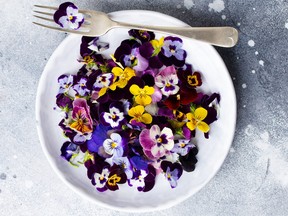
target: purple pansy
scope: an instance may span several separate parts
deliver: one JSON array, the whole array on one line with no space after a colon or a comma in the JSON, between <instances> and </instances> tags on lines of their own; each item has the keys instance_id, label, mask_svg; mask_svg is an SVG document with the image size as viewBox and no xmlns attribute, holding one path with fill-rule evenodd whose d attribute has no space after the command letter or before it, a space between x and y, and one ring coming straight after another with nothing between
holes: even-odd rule
<instances>
[{"instance_id":1,"label":"purple pansy","mask_svg":"<svg viewBox=\"0 0 288 216\"><path fill-rule=\"evenodd\" d=\"M109 155L117 158L118 157L122 157L124 150L123 151L124 141L121 136L117 133L112 133L110 136L110 138L104 140L103 145L104 151Z\"/></svg>"},{"instance_id":2,"label":"purple pansy","mask_svg":"<svg viewBox=\"0 0 288 216\"><path fill-rule=\"evenodd\" d=\"M91 139L87 141L87 147L90 152L98 153L101 156L105 158L110 156L106 154L105 153L103 145L104 141L108 138L107 132L108 134L109 127L106 127L101 124L97 125L92 134L92 135Z\"/></svg>"},{"instance_id":3,"label":"purple pansy","mask_svg":"<svg viewBox=\"0 0 288 216\"><path fill-rule=\"evenodd\" d=\"M188 153L191 148L195 147L196 146L189 141L191 140L184 139L180 139L173 142L175 143L173 149L171 149L171 152L174 152L180 154L178 155L184 156Z\"/></svg>"},{"instance_id":4,"label":"purple pansy","mask_svg":"<svg viewBox=\"0 0 288 216\"><path fill-rule=\"evenodd\" d=\"M198 161L196 157L196 156L198 153L198 149L195 145L195 147L191 148L188 153L188 154L184 155L186 156L181 156L180 155L179 160L181 163L183 168L186 172L190 172L194 171L195 167L195 166Z\"/></svg>"},{"instance_id":5,"label":"purple pansy","mask_svg":"<svg viewBox=\"0 0 288 216\"><path fill-rule=\"evenodd\" d=\"M62 75L58 78L59 88L58 94L65 93L69 92L69 91L73 84L73 76L71 75Z\"/></svg>"},{"instance_id":6,"label":"purple pansy","mask_svg":"<svg viewBox=\"0 0 288 216\"><path fill-rule=\"evenodd\" d=\"M98 91L103 88L107 88L112 84L114 77L115 76L111 73L104 73L106 74L101 74L98 76L97 77L95 83L93 85L93 89L97 91Z\"/></svg>"},{"instance_id":7,"label":"purple pansy","mask_svg":"<svg viewBox=\"0 0 288 216\"><path fill-rule=\"evenodd\" d=\"M159 54L159 56L160 60L165 64L163 65L169 66L174 64L175 66L180 67L184 65L187 54L185 50L181 48L183 47L182 39L175 37L169 36L164 39L164 43Z\"/></svg>"},{"instance_id":8,"label":"purple pansy","mask_svg":"<svg viewBox=\"0 0 288 216\"><path fill-rule=\"evenodd\" d=\"M87 96L90 92L91 91L87 88L86 84L87 82L87 78L82 77L77 83L77 84L74 85L73 88L77 93L80 96Z\"/></svg>"},{"instance_id":9,"label":"purple pansy","mask_svg":"<svg viewBox=\"0 0 288 216\"><path fill-rule=\"evenodd\" d=\"M128 34L134 38L138 40L142 43L150 41L154 39L155 37L155 36L154 32L147 31L135 29L132 29L128 31Z\"/></svg>"},{"instance_id":10,"label":"purple pansy","mask_svg":"<svg viewBox=\"0 0 288 216\"><path fill-rule=\"evenodd\" d=\"M58 24L63 28L76 30L80 28L84 21L84 15L78 12L78 8L72 3L71 2L67 2L60 5L58 10L54 13L54 21Z\"/></svg>"},{"instance_id":11,"label":"purple pansy","mask_svg":"<svg viewBox=\"0 0 288 216\"><path fill-rule=\"evenodd\" d=\"M128 179L131 179L133 176L132 166L128 158L126 157L117 157L119 158L115 158L114 157L113 162L116 164L121 167L121 168L125 173Z\"/></svg>"},{"instance_id":12,"label":"purple pansy","mask_svg":"<svg viewBox=\"0 0 288 216\"><path fill-rule=\"evenodd\" d=\"M124 116L123 107L120 105L123 103L119 103L116 102L112 103L111 103L109 107L109 112L102 112L100 115L100 120L104 126L110 126L113 128L118 128L122 126L125 122L126 120Z\"/></svg>"},{"instance_id":13,"label":"purple pansy","mask_svg":"<svg viewBox=\"0 0 288 216\"><path fill-rule=\"evenodd\" d=\"M181 164L177 163L173 163L168 161L162 161L161 166L162 169L164 173L166 179L169 181L171 188L175 188L177 185L177 181L181 176L183 172L183 170Z\"/></svg>"},{"instance_id":14,"label":"purple pansy","mask_svg":"<svg viewBox=\"0 0 288 216\"><path fill-rule=\"evenodd\" d=\"M73 155L73 154L77 154L79 151L79 147L73 143L68 141L64 142L61 148L61 157L68 161L70 161L70 160Z\"/></svg>"},{"instance_id":15,"label":"purple pansy","mask_svg":"<svg viewBox=\"0 0 288 216\"><path fill-rule=\"evenodd\" d=\"M173 137L174 139L173 133L171 129L167 127L164 127L162 131L160 129L158 125L154 125L149 129L151 130L145 129L140 133L139 138L140 143L143 148L144 152L148 158L152 159L156 159L161 157L165 155L167 151L171 150L174 146L174 142Z\"/></svg>"},{"instance_id":16,"label":"purple pansy","mask_svg":"<svg viewBox=\"0 0 288 216\"><path fill-rule=\"evenodd\" d=\"M167 96L176 94L179 91L178 80L179 82L175 68L172 66L168 66L170 67L166 67L165 69L158 73L156 77L155 78L155 82L156 86L160 88L163 95Z\"/></svg>"}]
</instances>

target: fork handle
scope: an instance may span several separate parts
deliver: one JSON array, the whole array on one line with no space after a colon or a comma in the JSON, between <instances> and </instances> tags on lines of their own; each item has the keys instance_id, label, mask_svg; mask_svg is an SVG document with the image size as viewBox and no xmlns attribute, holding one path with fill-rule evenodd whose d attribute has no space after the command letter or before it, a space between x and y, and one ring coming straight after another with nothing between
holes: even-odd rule
<instances>
[{"instance_id":1,"label":"fork handle","mask_svg":"<svg viewBox=\"0 0 288 216\"><path fill-rule=\"evenodd\" d=\"M160 33L178 35L178 36L190 38L205 42L210 44L213 45L221 47L227 47L227 48L235 46L238 40L238 32L235 28L231 27L175 27L153 26L149 26L141 25L129 24L118 22L117 22L115 26L116 27L123 27L135 29L139 29L149 31L154 31Z\"/></svg>"}]
</instances>

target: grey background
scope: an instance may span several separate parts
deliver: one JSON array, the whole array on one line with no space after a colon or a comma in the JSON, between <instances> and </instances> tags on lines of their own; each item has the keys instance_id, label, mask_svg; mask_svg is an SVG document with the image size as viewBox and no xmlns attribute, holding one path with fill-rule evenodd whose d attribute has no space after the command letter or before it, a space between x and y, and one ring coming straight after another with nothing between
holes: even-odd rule
<instances>
[{"instance_id":1,"label":"grey background","mask_svg":"<svg viewBox=\"0 0 288 216\"><path fill-rule=\"evenodd\" d=\"M243 0L144 0L127 0L83 1L78 0L73 2L81 8L90 8L107 12L130 9L141 9L158 11L175 17L193 26L215 26L228 25L236 27L240 33L239 45L231 49L217 48L229 69L237 94L238 117L235 138L230 152L218 174L199 192L184 202L167 210L143 215L276 215L288 215L288 148L287 111L288 79L287 70L288 0L265 0L261 1ZM112 211L98 207L93 203L84 200L65 186L52 170L41 149L35 125L35 101L38 81L49 56L67 35L62 33L40 28L32 25L32 4L40 4L57 6L64 1L49 0L33 1L0 0L0 16L1 20L0 41L0 124L1 128L0 139L0 215L136 215Z\"/></svg>"}]
</instances>

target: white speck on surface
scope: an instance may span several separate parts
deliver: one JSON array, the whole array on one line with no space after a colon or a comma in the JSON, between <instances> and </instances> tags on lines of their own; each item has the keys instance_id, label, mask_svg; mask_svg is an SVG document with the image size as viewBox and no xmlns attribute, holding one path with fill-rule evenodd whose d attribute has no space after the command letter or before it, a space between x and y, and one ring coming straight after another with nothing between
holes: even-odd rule
<instances>
[{"instance_id":1,"label":"white speck on surface","mask_svg":"<svg viewBox=\"0 0 288 216\"><path fill-rule=\"evenodd\" d=\"M34 183L30 180L26 180L25 183L26 188L30 189L30 187L31 189Z\"/></svg>"},{"instance_id":2,"label":"white speck on surface","mask_svg":"<svg viewBox=\"0 0 288 216\"><path fill-rule=\"evenodd\" d=\"M264 66L264 61L263 60L259 60L259 64L262 66Z\"/></svg>"},{"instance_id":3,"label":"white speck on surface","mask_svg":"<svg viewBox=\"0 0 288 216\"><path fill-rule=\"evenodd\" d=\"M285 28L288 29L288 22L285 23Z\"/></svg>"},{"instance_id":4,"label":"white speck on surface","mask_svg":"<svg viewBox=\"0 0 288 216\"><path fill-rule=\"evenodd\" d=\"M240 26L242 24L239 22L238 21L237 26Z\"/></svg>"},{"instance_id":5,"label":"white speck on surface","mask_svg":"<svg viewBox=\"0 0 288 216\"><path fill-rule=\"evenodd\" d=\"M209 11L215 10L213 11L217 12L220 12L224 10L225 8L224 1L222 0L215 0L211 3L209 3L208 8L209 6Z\"/></svg>"},{"instance_id":6,"label":"white speck on surface","mask_svg":"<svg viewBox=\"0 0 288 216\"><path fill-rule=\"evenodd\" d=\"M238 59L239 59L239 56L235 57Z\"/></svg>"},{"instance_id":7,"label":"white speck on surface","mask_svg":"<svg viewBox=\"0 0 288 216\"><path fill-rule=\"evenodd\" d=\"M252 136L254 134L255 128L250 124L249 123L245 129L245 134L248 136Z\"/></svg>"},{"instance_id":8,"label":"white speck on surface","mask_svg":"<svg viewBox=\"0 0 288 216\"><path fill-rule=\"evenodd\" d=\"M230 149L231 154L232 153L236 152L234 148L232 146Z\"/></svg>"},{"instance_id":9,"label":"white speck on surface","mask_svg":"<svg viewBox=\"0 0 288 216\"><path fill-rule=\"evenodd\" d=\"M17 155L14 155L13 158L16 159L18 158Z\"/></svg>"},{"instance_id":10,"label":"white speck on surface","mask_svg":"<svg viewBox=\"0 0 288 216\"><path fill-rule=\"evenodd\" d=\"M255 51L255 55L258 55L260 53L257 51Z\"/></svg>"},{"instance_id":11,"label":"white speck on surface","mask_svg":"<svg viewBox=\"0 0 288 216\"><path fill-rule=\"evenodd\" d=\"M255 74L257 72L254 70L252 70L251 73Z\"/></svg>"},{"instance_id":12,"label":"white speck on surface","mask_svg":"<svg viewBox=\"0 0 288 216\"><path fill-rule=\"evenodd\" d=\"M234 77L231 79L236 80L236 78Z\"/></svg>"},{"instance_id":13,"label":"white speck on surface","mask_svg":"<svg viewBox=\"0 0 288 216\"><path fill-rule=\"evenodd\" d=\"M180 9L181 7L181 5L179 3L176 7L178 8L176 9Z\"/></svg>"},{"instance_id":14,"label":"white speck on surface","mask_svg":"<svg viewBox=\"0 0 288 216\"><path fill-rule=\"evenodd\" d=\"M251 8L255 11L257 9L253 8Z\"/></svg>"},{"instance_id":15,"label":"white speck on surface","mask_svg":"<svg viewBox=\"0 0 288 216\"><path fill-rule=\"evenodd\" d=\"M222 15L221 17L224 21L226 19L226 15Z\"/></svg>"},{"instance_id":16,"label":"white speck on surface","mask_svg":"<svg viewBox=\"0 0 288 216\"><path fill-rule=\"evenodd\" d=\"M243 83L242 86L243 89L247 88L247 84Z\"/></svg>"},{"instance_id":17,"label":"white speck on surface","mask_svg":"<svg viewBox=\"0 0 288 216\"><path fill-rule=\"evenodd\" d=\"M248 44L250 47L254 47L255 46L255 42L252 40L250 40L249 39Z\"/></svg>"},{"instance_id":18,"label":"white speck on surface","mask_svg":"<svg viewBox=\"0 0 288 216\"><path fill-rule=\"evenodd\" d=\"M246 105L243 105L243 108L246 108Z\"/></svg>"},{"instance_id":19,"label":"white speck on surface","mask_svg":"<svg viewBox=\"0 0 288 216\"><path fill-rule=\"evenodd\" d=\"M188 10L192 8L195 4L194 4L193 0L184 0L184 5Z\"/></svg>"}]
</instances>

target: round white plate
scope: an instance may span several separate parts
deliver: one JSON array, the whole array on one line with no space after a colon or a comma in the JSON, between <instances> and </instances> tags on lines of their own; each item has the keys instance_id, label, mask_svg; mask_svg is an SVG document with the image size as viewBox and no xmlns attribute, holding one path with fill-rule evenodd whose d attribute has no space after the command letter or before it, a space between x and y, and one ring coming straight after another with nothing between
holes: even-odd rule
<instances>
[{"instance_id":1,"label":"round white plate","mask_svg":"<svg viewBox=\"0 0 288 216\"><path fill-rule=\"evenodd\" d=\"M236 121L236 102L235 91L229 74L221 58L212 46L201 42L183 38L183 47L188 53L186 61L192 64L194 68L202 73L203 81L202 91L209 94L215 92L220 93L221 97L220 106L220 115L219 120L211 124L211 131L209 139L205 139L202 133L198 132L196 138L199 151L197 156L198 160L195 171L191 173L184 172L175 189L171 189L169 183L160 175L157 177L155 187L148 193L138 192L136 188L132 188L126 185L120 185L120 190L114 192L108 191L101 193L96 190L91 183L86 174L86 167L74 168L66 161L60 157L60 148L65 140L62 135L62 130L57 126L61 118L58 112L54 111L55 103L55 98L58 91L58 86L57 79L62 74L76 74L78 70L82 65L78 62L81 37L74 35L69 35L59 46L51 56L44 70L39 83L36 102L36 118L38 131L42 147L50 163L56 172L67 185L79 194L94 201L99 205L117 210L132 212L144 212L164 209L180 203L198 191L206 185L218 171L227 155L233 139ZM152 25L181 26L188 25L181 21L172 17L157 12L134 10L132 11L121 11L110 13L111 17L116 20L121 21ZM128 38L128 29L113 29L100 39L110 43L110 49L104 52L108 55L114 53L115 48L119 46L121 41ZM156 33L156 38L160 38L162 35Z\"/></svg>"}]
</instances>

